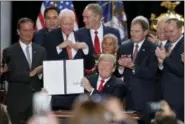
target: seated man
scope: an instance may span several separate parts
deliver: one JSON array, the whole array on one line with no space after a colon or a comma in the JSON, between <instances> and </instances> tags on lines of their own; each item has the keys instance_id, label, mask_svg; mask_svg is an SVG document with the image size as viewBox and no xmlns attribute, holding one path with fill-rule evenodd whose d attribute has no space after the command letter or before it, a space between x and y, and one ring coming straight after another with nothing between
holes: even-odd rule
<instances>
[{"instance_id":1,"label":"seated man","mask_svg":"<svg viewBox=\"0 0 185 124\"><path fill-rule=\"evenodd\" d=\"M87 77L88 78L84 77L82 80L82 84L87 92L91 95L94 94L103 94L117 97L118 98L122 101L124 97L126 94L126 88L123 82L119 79L112 75L115 69L116 63L116 59L113 55L107 54L103 54L99 57L98 62L98 71L99 73L94 74Z\"/></svg>"}]
</instances>

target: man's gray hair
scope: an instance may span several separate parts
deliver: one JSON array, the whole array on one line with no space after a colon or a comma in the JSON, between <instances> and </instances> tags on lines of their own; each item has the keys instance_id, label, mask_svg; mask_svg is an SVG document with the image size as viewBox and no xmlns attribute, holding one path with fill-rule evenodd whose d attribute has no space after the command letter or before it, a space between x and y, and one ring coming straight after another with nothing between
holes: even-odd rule
<instances>
[{"instance_id":1,"label":"man's gray hair","mask_svg":"<svg viewBox=\"0 0 185 124\"><path fill-rule=\"evenodd\" d=\"M147 18L143 16L137 16L132 20L131 24L133 25L136 24L140 24L143 30L146 31L144 30L149 30L149 22Z\"/></svg>"},{"instance_id":2,"label":"man's gray hair","mask_svg":"<svg viewBox=\"0 0 185 124\"><path fill-rule=\"evenodd\" d=\"M102 10L100 5L96 3L90 3L92 4L88 4L85 9L91 10L95 15L100 15L98 16L102 17Z\"/></svg>"},{"instance_id":3,"label":"man's gray hair","mask_svg":"<svg viewBox=\"0 0 185 124\"><path fill-rule=\"evenodd\" d=\"M116 47L118 47L118 38L113 34L109 33L105 35L104 34L103 41L106 39L112 39L113 40Z\"/></svg>"}]
</instances>

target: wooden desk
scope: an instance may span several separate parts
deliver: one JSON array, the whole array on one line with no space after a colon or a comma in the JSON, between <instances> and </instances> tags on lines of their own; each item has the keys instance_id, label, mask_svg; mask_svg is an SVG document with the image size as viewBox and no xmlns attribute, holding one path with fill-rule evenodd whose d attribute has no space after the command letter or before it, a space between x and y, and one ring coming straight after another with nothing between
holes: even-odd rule
<instances>
[{"instance_id":1,"label":"wooden desk","mask_svg":"<svg viewBox=\"0 0 185 124\"><path fill-rule=\"evenodd\" d=\"M72 117L72 111L62 110L60 111L56 111L54 112L57 118L68 118ZM127 114L129 118L138 120L140 117L140 116L136 114L131 114L129 113Z\"/></svg>"},{"instance_id":2,"label":"wooden desk","mask_svg":"<svg viewBox=\"0 0 185 124\"><path fill-rule=\"evenodd\" d=\"M61 111L56 111L54 112L57 118L68 118L72 117L72 112L71 111L63 110Z\"/></svg>"}]
</instances>

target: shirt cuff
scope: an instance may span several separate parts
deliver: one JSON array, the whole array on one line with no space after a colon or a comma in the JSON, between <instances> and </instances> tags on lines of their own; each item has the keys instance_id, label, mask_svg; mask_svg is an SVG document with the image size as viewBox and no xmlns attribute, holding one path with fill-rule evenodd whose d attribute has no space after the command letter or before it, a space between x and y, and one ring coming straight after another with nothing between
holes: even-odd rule
<instances>
[{"instance_id":1,"label":"shirt cuff","mask_svg":"<svg viewBox=\"0 0 185 124\"><path fill-rule=\"evenodd\" d=\"M94 91L94 89L93 87L90 93L90 97L93 93Z\"/></svg>"},{"instance_id":2,"label":"shirt cuff","mask_svg":"<svg viewBox=\"0 0 185 124\"><path fill-rule=\"evenodd\" d=\"M89 47L82 49L84 54L87 55L89 52L89 48L87 48Z\"/></svg>"},{"instance_id":3,"label":"shirt cuff","mask_svg":"<svg viewBox=\"0 0 185 124\"><path fill-rule=\"evenodd\" d=\"M59 54L63 51L62 50L58 45L56 48L58 54Z\"/></svg>"},{"instance_id":4,"label":"shirt cuff","mask_svg":"<svg viewBox=\"0 0 185 124\"><path fill-rule=\"evenodd\" d=\"M123 74L124 70L124 67L120 66L118 68L118 72L121 74Z\"/></svg>"},{"instance_id":5,"label":"shirt cuff","mask_svg":"<svg viewBox=\"0 0 185 124\"><path fill-rule=\"evenodd\" d=\"M159 69L162 70L163 70L164 67L163 64L158 64Z\"/></svg>"},{"instance_id":6,"label":"shirt cuff","mask_svg":"<svg viewBox=\"0 0 185 124\"><path fill-rule=\"evenodd\" d=\"M41 72L38 76L39 79L42 79L42 74Z\"/></svg>"}]
</instances>

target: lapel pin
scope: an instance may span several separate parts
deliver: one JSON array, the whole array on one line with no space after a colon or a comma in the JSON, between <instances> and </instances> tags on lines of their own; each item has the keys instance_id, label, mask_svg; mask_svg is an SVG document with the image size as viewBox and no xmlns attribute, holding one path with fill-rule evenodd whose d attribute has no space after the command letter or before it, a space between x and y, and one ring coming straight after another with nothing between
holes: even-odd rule
<instances>
[{"instance_id":1,"label":"lapel pin","mask_svg":"<svg viewBox=\"0 0 185 124\"><path fill-rule=\"evenodd\" d=\"M142 49L142 51L145 51L145 49Z\"/></svg>"}]
</instances>

